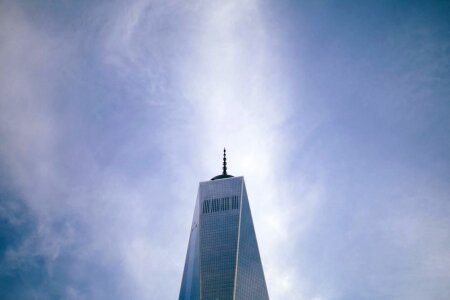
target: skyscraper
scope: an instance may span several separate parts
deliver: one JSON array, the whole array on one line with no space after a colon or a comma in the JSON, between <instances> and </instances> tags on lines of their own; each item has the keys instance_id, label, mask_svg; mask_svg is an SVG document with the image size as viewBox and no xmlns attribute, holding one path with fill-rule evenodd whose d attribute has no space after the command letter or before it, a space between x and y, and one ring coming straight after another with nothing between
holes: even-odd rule
<instances>
[{"instance_id":1,"label":"skyscraper","mask_svg":"<svg viewBox=\"0 0 450 300\"><path fill-rule=\"evenodd\" d=\"M223 173L213 178L209 181L200 182L198 192L190 235L179 299L184 300L245 300L249 299L262 300L269 299L248 199L243 177L234 177L227 174L226 159L226 153L224 148Z\"/></svg>"}]
</instances>

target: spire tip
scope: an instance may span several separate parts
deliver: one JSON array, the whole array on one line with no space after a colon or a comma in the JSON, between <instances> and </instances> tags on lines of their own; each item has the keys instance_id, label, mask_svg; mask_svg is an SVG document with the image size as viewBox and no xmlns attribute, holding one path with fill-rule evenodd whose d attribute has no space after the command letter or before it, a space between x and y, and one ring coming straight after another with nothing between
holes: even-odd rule
<instances>
[{"instance_id":1,"label":"spire tip","mask_svg":"<svg viewBox=\"0 0 450 300\"><path fill-rule=\"evenodd\" d=\"M226 155L226 150L224 146L223 162L223 173L221 174L226 175L227 175L227 170Z\"/></svg>"},{"instance_id":2,"label":"spire tip","mask_svg":"<svg viewBox=\"0 0 450 300\"><path fill-rule=\"evenodd\" d=\"M214 177L211 180L221 179L233 177L232 175L227 174L227 170L226 153L226 149L224 146L223 155L223 170L222 174Z\"/></svg>"}]
</instances>

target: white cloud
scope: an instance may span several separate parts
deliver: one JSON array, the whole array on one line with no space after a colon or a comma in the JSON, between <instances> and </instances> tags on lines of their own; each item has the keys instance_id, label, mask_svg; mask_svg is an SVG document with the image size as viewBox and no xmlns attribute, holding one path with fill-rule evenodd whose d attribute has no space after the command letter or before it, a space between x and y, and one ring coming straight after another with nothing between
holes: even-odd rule
<instances>
[{"instance_id":1,"label":"white cloud","mask_svg":"<svg viewBox=\"0 0 450 300\"><path fill-rule=\"evenodd\" d=\"M352 279L379 292L410 296L411 287L379 286L387 282L379 276L393 269L385 264L365 263L381 251L381 258L401 267L395 258L416 254L418 264L409 278L402 272L394 273L399 283L416 283L418 278L429 279L436 275L440 283L448 279L448 236L443 218L448 191L432 185L433 180L423 182L424 194L436 199L432 207L442 206L443 212L422 213L412 207L410 211L397 210L378 219L378 214L393 207L381 208L368 204L377 194L387 204L386 195L364 187L373 194L360 203L362 179L336 173L343 169L315 154L299 160L305 140L328 138L315 130L323 122L319 113L302 107L304 101L314 101L293 96L291 89L296 80L283 64L283 48L291 41L282 40L276 24L266 19L265 8L259 1L197 2L139 0L125 3L91 6L80 19L77 33L51 31L14 5L2 4L0 12L0 162L5 176L26 205L35 221L32 234L7 252L9 266L3 262L0 271L10 270L31 257L45 257L48 276L65 284L64 292L69 299L99 299L128 296L143 299L174 299L178 294L198 181L207 180L220 172L222 146L228 149L229 173L245 177L271 299L337 299L358 290ZM15 213L22 208L3 201L0 206L0 216L5 217L15 226L26 222ZM325 185L321 172L328 168L337 181ZM396 182L405 181L404 190L420 185L402 175ZM338 156L352 164L351 153ZM374 249L367 249L381 241L387 243ZM371 267L376 274L369 274L362 267ZM380 186L383 180L370 181ZM86 41L95 41L95 45L86 45Z\"/></svg>"}]
</instances>

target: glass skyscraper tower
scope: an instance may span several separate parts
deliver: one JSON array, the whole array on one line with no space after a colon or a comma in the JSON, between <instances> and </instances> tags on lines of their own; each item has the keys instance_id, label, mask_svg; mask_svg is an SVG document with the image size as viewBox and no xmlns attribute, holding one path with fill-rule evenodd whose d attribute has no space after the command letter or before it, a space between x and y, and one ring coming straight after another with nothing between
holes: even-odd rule
<instances>
[{"instance_id":1,"label":"glass skyscraper tower","mask_svg":"<svg viewBox=\"0 0 450 300\"><path fill-rule=\"evenodd\" d=\"M179 299L184 300L260 300L269 299L248 199L243 177L234 177L227 174L225 149L224 148L223 173L213 178L209 181L200 182L190 235Z\"/></svg>"}]
</instances>

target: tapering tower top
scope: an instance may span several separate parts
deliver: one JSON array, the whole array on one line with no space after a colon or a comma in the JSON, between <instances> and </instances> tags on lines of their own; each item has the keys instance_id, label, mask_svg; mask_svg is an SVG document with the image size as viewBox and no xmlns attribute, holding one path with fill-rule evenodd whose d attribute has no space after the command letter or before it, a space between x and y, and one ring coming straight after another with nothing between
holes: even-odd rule
<instances>
[{"instance_id":1,"label":"tapering tower top","mask_svg":"<svg viewBox=\"0 0 450 300\"><path fill-rule=\"evenodd\" d=\"M226 150L224 147L223 154L223 170L222 174L214 177L211 180L221 179L226 178L233 177L232 175L228 175L227 172L226 152Z\"/></svg>"}]
</instances>

